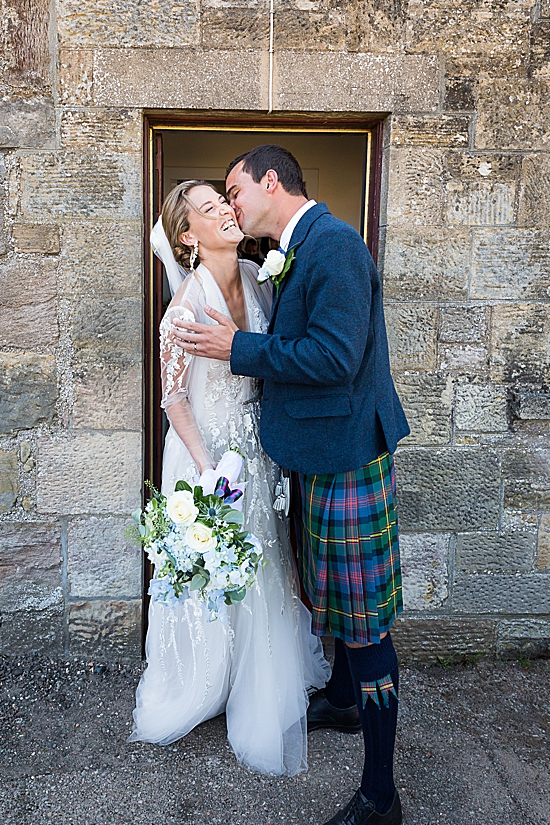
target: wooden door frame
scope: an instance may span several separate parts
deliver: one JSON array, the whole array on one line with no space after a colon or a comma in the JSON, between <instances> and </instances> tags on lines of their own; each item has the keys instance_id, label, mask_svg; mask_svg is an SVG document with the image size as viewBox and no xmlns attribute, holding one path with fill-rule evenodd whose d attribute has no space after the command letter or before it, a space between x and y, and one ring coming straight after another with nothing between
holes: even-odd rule
<instances>
[{"instance_id":1,"label":"wooden door frame","mask_svg":"<svg viewBox=\"0 0 550 825\"><path fill-rule=\"evenodd\" d=\"M286 132L365 133L368 137L364 165L364 202L367 213L365 221L362 215L361 225L366 227L366 242L376 264L378 256L384 121L388 114L372 116L362 113L291 112L267 114L263 112L151 110L144 114L143 150L144 166L144 317L145 321L144 340L144 480L151 480L160 490L162 463L162 429L157 425L161 398L160 371L156 368L159 358L158 328L162 315L162 265L153 255L149 241L150 232L158 216L161 204L157 193L162 193L162 160L155 134L162 130L201 130L270 132L277 131ZM150 561L144 555L143 579L142 645L145 641L149 599L147 592L151 571Z\"/></svg>"}]
</instances>

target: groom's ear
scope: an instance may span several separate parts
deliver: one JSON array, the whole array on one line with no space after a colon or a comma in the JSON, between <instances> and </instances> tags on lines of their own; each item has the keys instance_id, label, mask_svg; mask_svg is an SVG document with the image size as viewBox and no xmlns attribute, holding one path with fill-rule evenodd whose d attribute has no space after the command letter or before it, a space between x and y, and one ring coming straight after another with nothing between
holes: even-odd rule
<instances>
[{"instance_id":1,"label":"groom's ear","mask_svg":"<svg viewBox=\"0 0 550 825\"><path fill-rule=\"evenodd\" d=\"M270 168L265 174L263 178L263 184L268 191L273 192L278 182L278 175L276 171Z\"/></svg>"}]
</instances>

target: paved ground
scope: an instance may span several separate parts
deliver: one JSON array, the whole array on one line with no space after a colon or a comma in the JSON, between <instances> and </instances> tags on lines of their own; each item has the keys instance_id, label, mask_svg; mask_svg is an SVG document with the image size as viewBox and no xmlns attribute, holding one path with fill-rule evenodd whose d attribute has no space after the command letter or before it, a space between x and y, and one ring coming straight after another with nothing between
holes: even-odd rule
<instances>
[{"instance_id":1,"label":"paved ground","mask_svg":"<svg viewBox=\"0 0 550 825\"><path fill-rule=\"evenodd\" d=\"M0 824L5 825L165 825L322 825L351 795L359 784L362 746L361 737L320 731L310 736L309 772L292 779L259 776L240 769L226 743L224 717L217 717L171 747L127 743L134 692L141 668L108 667L104 672L98 663L0 659ZM550 662L485 663L403 668L400 725L396 770L407 825L550 825Z\"/></svg>"}]
</instances>

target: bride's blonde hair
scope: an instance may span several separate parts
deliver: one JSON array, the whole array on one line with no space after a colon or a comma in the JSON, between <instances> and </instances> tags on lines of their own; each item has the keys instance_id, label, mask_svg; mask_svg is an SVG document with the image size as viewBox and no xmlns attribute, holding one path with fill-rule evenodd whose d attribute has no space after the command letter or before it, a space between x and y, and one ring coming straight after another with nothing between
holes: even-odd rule
<instances>
[{"instance_id":1,"label":"bride's blonde hair","mask_svg":"<svg viewBox=\"0 0 550 825\"><path fill-rule=\"evenodd\" d=\"M164 231L177 262L186 269L190 269L190 258L193 247L182 243L179 239L181 235L189 230L189 211L193 210L204 217L210 217L198 209L188 198L189 193L198 186L209 186L219 197L219 194L213 185L203 180L187 180L176 186L167 196L162 206L162 223ZM194 261L195 267L200 261L200 255Z\"/></svg>"}]
</instances>

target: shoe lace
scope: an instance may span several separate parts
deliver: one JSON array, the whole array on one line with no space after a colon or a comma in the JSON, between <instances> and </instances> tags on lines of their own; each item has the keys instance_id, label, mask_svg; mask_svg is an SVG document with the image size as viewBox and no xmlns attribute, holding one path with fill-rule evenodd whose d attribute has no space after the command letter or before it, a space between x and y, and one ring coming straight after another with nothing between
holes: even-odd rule
<instances>
[{"instance_id":1,"label":"shoe lace","mask_svg":"<svg viewBox=\"0 0 550 825\"><path fill-rule=\"evenodd\" d=\"M374 802L365 798L360 789L359 789L351 801L349 809L347 812L346 817L352 818L357 814L368 812L372 812L375 810L375 806Z\"/></svg>"}]
</instances>

